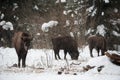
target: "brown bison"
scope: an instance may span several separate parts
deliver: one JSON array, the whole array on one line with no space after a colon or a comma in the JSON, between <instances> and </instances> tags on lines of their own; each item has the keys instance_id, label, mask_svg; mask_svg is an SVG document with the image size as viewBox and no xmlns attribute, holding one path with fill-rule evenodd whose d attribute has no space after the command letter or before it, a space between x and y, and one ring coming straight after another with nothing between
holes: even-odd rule
<instances>
[{"instance_id":1,"label":"brown bison","mask_svg":"<svg viewBox=\"0 0 120 80\"><path fill-rule=\"evenodd\" d=\"M79 55L77 43L72 37L68 36L63 36L65 37L60 36L52 39L53 48L55 55L55 59L57 59L57 55L59 59L61 59L59 55L59 50L62 49L64 50L64 59L66 59L67 52L70 54L71 58L72 59L77 60Z\"/></svg>"},{"instance_id":2,"label":"brown bison","mask_svg":"<svg viewBox=\"0 0 120 80\"><path fill-rule=\"evenodd\" d=\"M28 33L22 32L16 32L14 35L13 40L13 44L17 53L18 59L18 67L20 67L20 62L22 58L22 67L25 67L26 66L25 61L26 63L26 57L30 44L30 43L32 39L32 38Z\"/></svg>"},{"instance_id":3,"label":"brown bison","mask_svg":"<svg viewBox=\"0 0 120 80\"><path fill-rule=\"evenodd\" d=\"M88 37L88 41L90 53L90 56L93 57L92 51L94 47L97 51L98 53L98 57L99 55L99 51L101 50L102 55L104 55L104 52L107 51L106 46L106 40L103 36L97 35L99 36L95 35L91 35L93 36Z\"/></svg>"}]
</instances>

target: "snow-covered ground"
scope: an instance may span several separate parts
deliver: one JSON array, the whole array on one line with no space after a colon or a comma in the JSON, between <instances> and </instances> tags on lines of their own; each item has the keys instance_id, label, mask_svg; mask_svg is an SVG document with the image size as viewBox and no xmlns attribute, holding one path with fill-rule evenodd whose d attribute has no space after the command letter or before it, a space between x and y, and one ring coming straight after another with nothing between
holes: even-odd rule
<instances>
[{"instance_id":1,"label":"snow-covered ground","mask_svg":"<svg viewBox=\"0 0 120 80\"><path fill-rule=\"evenodd\" d=\"M27 67L25 68L19 68L12 66L16 64L17 64L17 56L14 48L5 48L1 47L0 50L0 80L120 80L120 66L115 66L117 65L112 64L106 56L103 56L97 57L97 54L95 50L93 50L94 56L94 58L91 58L89 54L89 51L88 46L87 46L82 49L79 49L80 54L79 58L80 59L76 61L72 60L71 59L69 55L67 55L67 60L65 60L63 59L64 55L62 50L61 49L60 54L62 58L62 60L55 60L54 57L53 50L45 49L30 49L28 52L27 58L26 59L26 63ZM85 71L85 69L87 65L88 65L95 68L93 68L87 71ZM104 66L100 72L98 72L98 67L101 67L99 66ZM111 53L118 53L115 51L108 51ZM61 73L59 76L58 72L62 72Z\"/></svg>"}]
</instances>

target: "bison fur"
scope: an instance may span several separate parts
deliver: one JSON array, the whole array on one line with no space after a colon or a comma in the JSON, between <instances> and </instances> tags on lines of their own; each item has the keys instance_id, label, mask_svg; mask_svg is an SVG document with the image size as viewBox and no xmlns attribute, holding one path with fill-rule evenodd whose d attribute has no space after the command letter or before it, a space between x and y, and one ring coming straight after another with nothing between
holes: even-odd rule
<instances>
[{"instance_id":1,"label":"bison fur","mask_svg":"<svg viewBox=\"0 0 120 80\"><path fill-rule=\"evenodd\" d=\"M26 63L26 58L29 47L32 39L31 35L27 33L23 32L16 32L14 35L13 40L13 44L17 53L18 59L18 67L20 67L20 62L22 59L22 67L25 67L26 66L25 61Z\"/></svg>"},{"instance_id":2,"label":"bison fur","mask_svg":"<svg viewBox=\"0 0 120 80\"><path fill-rule=\"evenodd\" d=\"M66 59L67 52L70 54L71 58L72 59L77 60L79 55L78 48L78 46L76 40L74 40L74 38L70 36L60 36L52 39L53 48L55 55L55 59L57 59L57 55L59 59L61 59L59 55L59 50L62 49L64 50L64 59Z\"/></svg>"},{"instance_id":3,"label":"bison fur","mask_svg":"<svg viewBox=\"0 0 120 80\"><path fill-rule=\"evenodd\" d=\"M102 55L104 55L104 52L107 51L106 46L106 40L103 36L99 35L93 35L89 37L88 36L88 41L90 53L90 56L93 57L92 51L94 47L97 51L98 55L99 57L99 51L101 50Z\"/></svg>"}]
</instances>

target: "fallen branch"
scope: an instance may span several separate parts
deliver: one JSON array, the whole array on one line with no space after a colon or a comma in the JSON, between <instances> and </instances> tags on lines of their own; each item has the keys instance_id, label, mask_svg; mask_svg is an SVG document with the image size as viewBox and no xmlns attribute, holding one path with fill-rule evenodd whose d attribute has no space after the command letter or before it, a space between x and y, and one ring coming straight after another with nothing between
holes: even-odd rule
<instances>
[{"instance_id":1,"label":"fallen branch","mask_svg":"<svg viewBox=\"0 0 120 80\"><path fill-rule=\"evenodd\" d=\"M85 65L87 66L83 67L83 71L87 71L91 69L95 68L95 66Z\"/></svg>"},{"instance_id":2,"label":"fallen branch","mask_svg":"<svg viewBox=\"0 0 120 80\"><path fill-rule=\"evenodd\" d=\"M110 61L115 64L120 66L120 55L115 54L111 54L107 52L105 52L105 55L110 58Z\"/></svg>"}]
</instances>

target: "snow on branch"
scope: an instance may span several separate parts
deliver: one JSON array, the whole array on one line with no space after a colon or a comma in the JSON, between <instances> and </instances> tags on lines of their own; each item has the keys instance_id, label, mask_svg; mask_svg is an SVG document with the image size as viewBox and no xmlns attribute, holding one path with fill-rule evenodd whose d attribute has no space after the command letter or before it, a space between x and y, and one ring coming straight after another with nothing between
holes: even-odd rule
<instances>
[{"instance_id":1,"label":"snow on branch","mask_svg":"<svg viewBox=\"0 0 120 80\"><path fill-rule=\"evenodd\" d=\"M50 30L48 29L54 27L58 25L58 21L50 21L47 23L43 23L41 29L43 32L48 32Z\"/></svg>"},{"instance_id":2,"label":"snow on branch","mask_svg":"<svg viewBox=\"0 0 120 80\"><path fill-rule=\"evenodd\" d=\"M109 0L103 0L106 2L104 3L109 3Z\"/></svg>"},{"instance_id":3,"label":"snow on branch","mask_svg":"<svg viewBox=\"0 0 120 80\"><path fill-rule=\"evenodd\" d=\"M103 36L106 34L105 27L103 24L102 25L98 25L97 28L96 34L97 33Z\"/></svg>"},{"instance_id":4,"label":"snow on branch","mask_svg":"<svg viewBox=\"0 0 120 80\"><path fill-rule=\"evenodd\" d=\"M114 31L112 31L113 35L118 36L116 37L120 37L120 34L118 32Z\"/></svg>"},{"instance_id":5,"label":"snow on branch","mask_svg":"<svg viewBox=\"0 0 120 80\"><path fill-rule=\"evenodd\" d=\"M2 28L6 30L10 29L11 30L15 30L13 28L13 24L12 23L8 21L9 22L3 21L1 21L0 24L1 27L2 25Z\"/></svg>"},{"instance_id":6,"label":"snow on branch","mask_svg":"<svg viewBox=\"0 0 120 80\"><path fill-rule=\"evenodd\" d=\"M56 3L61 3L59 2L65 3L67 1L65 0L56 0Z\"/></svg>"},{"instance_id":7,"label":"snow on branch","mask_svg":"<svg viewBox=\"0 0 120 80\"><path fill-rule=\"evenodd\" d=\"M5 15L2 13L0 17L0 19L3 19Z\"/></svg>"}]
</instances>

